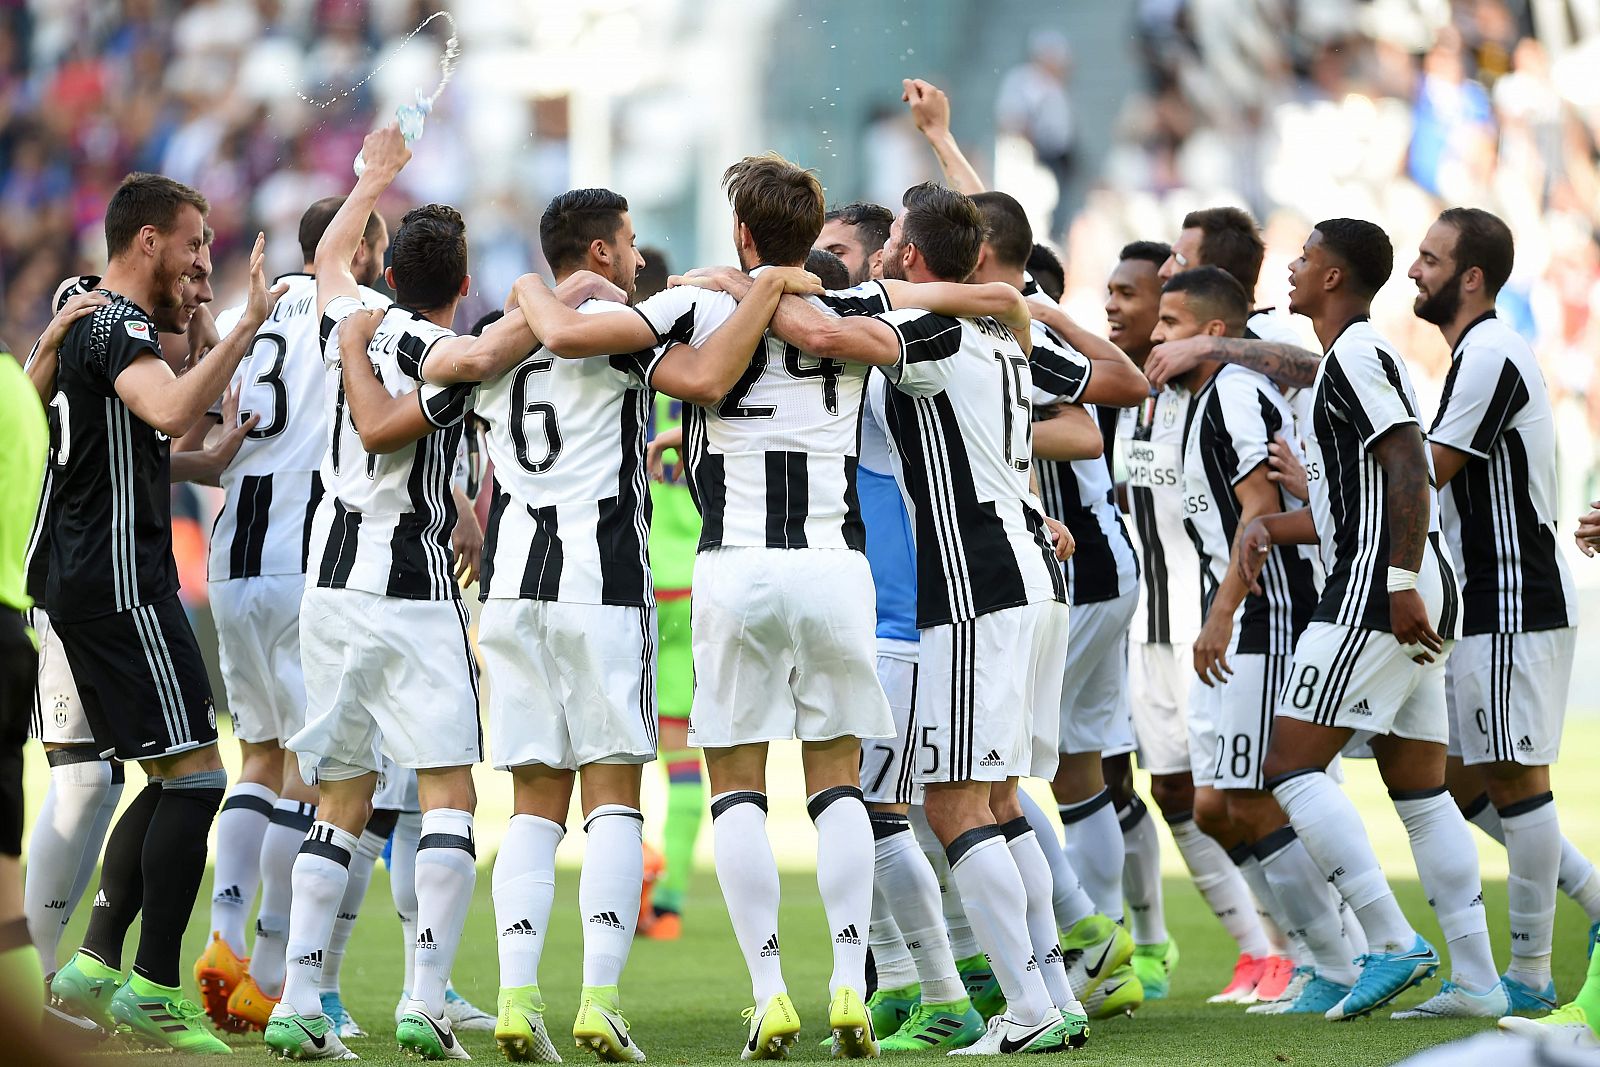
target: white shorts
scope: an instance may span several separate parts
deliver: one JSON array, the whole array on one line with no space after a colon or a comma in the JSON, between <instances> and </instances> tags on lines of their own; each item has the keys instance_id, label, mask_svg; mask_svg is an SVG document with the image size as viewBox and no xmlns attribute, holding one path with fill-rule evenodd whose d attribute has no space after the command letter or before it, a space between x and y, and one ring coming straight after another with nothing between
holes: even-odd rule
<instances>
[{"instance_id":1,"label":"white shorts","mask_svg":"<svg viewBox=\"0 0 1600 1067\"><path fill-rule=\"evenodd\" d=\"M1133 727L1137 738L1140 766L1153 775L1170 775L1187 773L1191 770L1188 733L1186 725L1188 694L1196 676L1193 669L1191 644L1187 642L1166 644L1129 641L1128 687Z\"/></svg>"},{"instance_id":2,"label":"white shorts","mask_svg":"<svg viewBox=\"0 0 1600 1067\"><path fill-rule=\"evenodd\" d=\"M1134 750L1128 693L1128 630L1137 608L1137 590L1111 600L1074 606L1071 610L1071 631L1060 703L1059 751L1065 754L1100 753L1104 756L1120 755Z\"/></svg>"},{"instance_id":3,"label":"white shorts","mask_svg":"<svg viewBox=\"0 0 1600 1067\"><path fill-rule=\"evenodd\" d=\"M1269 745L1276 704L1285 680L1289 677L1293 657L1287 654L1239 653L1234 649L1226 657L1233 672L1224 684L1208 686L1195 676L1188 707L1188 729L1191 766L1195 785L1225 790L1257 790L1265 788L1262 770Z\"/></svg>"},{"instance_id":4,"label":"white shorts","mask_svg":"<svg viewBox=\"0 0 1600 1067\"><path fill-rule=\"evenodd\" d=\"M304 575L267 575L210 582L208 589L217 632L219 662L235 736L245 742L282 741L300 730L305 714L306 691L300 655L299 617L306 585Z\"/></svg>"},{"instance_id":5,"label":"white shorts","mask_svg":"<svg viewBox=\"0 0 1600 1067\"><path fill-rule=\"evenodd\" d=\"M502 769L533 764L572 771L593 763L643 763L655 759L657 744L655 682L657 633L654 608L497 598L485 601L479 621L478 644L489 683L490 754L495 767Z\"/></svg>"},{"instance_id":6,"label":"white shorts","mask_svg":"<svg viewBox=\"0 0 1600 1067\"><path fill-rule=\"evenodd\" d=\"M95 743L60 637L52 626L47 612L41 606L28 610L27 621L36 631L39 641L37 684L34 707L29 726L29 736L46 744L67 745L86 745Z\"/></svg>"},{"instance_id":7,"label":"white shorts","mask_svg":"<svg viewBox=\"0 0 1600 1067\"><path fill-rule=\"evenodd\" d=\"M405 813L420 812L417 774L415 770L401 767L388 757L380 757L379 777L371 803L374 810L390 810Z\"/></svg>"},{"instance_id":8,"label":"white shorts","mask_svg":"<svg viewBox=\"0 0 1600 1067\"><path fill-rule=\"evenodd\" d=\"M917 737L915 696L919 664L917 643L879 639L876 673L885 694L894 722L895 734L893 738L868 741L862 744L860 778L865 800L869 803L894 804L920 804L922 791L913 780L913 764Z\"/></svg>"},{"instance_id":9,"label":"white shorts","mask_svg":"<svg viewBox=\"0 0 1600 1067\"><path fill-rule=\"evenodd\" d=\"M1289 677L1281 691L1275 714L1334 728L1347 728L1366 735L1392 735L1408 739L1447 744L1449 734L1445 692L1445 667L1453 642L1446 640L1443 654L1436 654L1432 664L1418 664L1410 658L1416 650L1400 645L1391 633L1350 627L1328 622L1312 622L1297 641Z\"/></svg>"},{"instance_id":10,"label":"white shorts","mask_svg":"<svg viewBox=\"0 0 1600 1067\"><path fill-rule=\"evenodd\" d=\"M1064 604L1049 601L1000 610L960 623L939 625L923 629L917 683L917 730L914 777L918 784L998 780L1026 776L1053 778L1058 760L1057 730L1061 680L1067 641L1067 612Z\"/></svg>"},{"instance_id":11,"label":"white shorts","mask_svg":"<svg viewBox=\"0 0 1600 1067\"><path fill-rule=\"evenodd\" d=\"M1557 761L1565 715L1576 637L1575 627L1525 633L1472 635L1458 639L1448 664L1447 677L1451 723L1450 754L1460 756L1470 765L1509 761L1527 766L1549 766Z\"/></svg>"},{"instance_id":12,"label":"white shorts","mask_svg":"<svg viewBox=\"0 0 1600 1067\"><path fill-rule=\"evenodd\" d=\"M719 748L781 740L823 741L840 737L893 738L894 722L874 669L876 614L873 580L864 554L848 549L722 547L699 553L693 569L691 637L695 687L687 740L694 747Z\"/></svg>"},{"instance_id":13,"label":"white shorts","mask_svg":"<svg viewBox=\"0 0 1600 1067\"><path fill-rule=\"evenodd\" d=\"M381 770L383 754L405 769L466 767L482 759L482 741L478 715L477 662L468 637L466 607L458 600L406 600L356 590L309 587L303 596L300 639L308 699L305 724L285 745L298 754L302 777L310 784Z\"/></svg>"}]
</instances>

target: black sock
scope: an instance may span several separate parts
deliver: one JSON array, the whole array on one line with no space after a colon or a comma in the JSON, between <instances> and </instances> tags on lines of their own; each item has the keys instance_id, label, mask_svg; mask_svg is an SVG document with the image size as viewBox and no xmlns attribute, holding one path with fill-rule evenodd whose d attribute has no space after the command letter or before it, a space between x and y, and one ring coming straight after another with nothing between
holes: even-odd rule
<instances>
[{"instance_id":1,"label":"black sock","mask_svg":"<svg viewBox=\"0 0 1600 1067\"><path fill-rule=\"evenodd\" d=\"M145 840L143 921L133 970L149 981L163 986L178 987L181 979L181 942L206 871L208 832L224 797L226 774L220 770L192 774L166 782Z\"/></svg>"},{"instance_id":2,"label":"black sock","mask_svg":"<svg viewBox=\"0 0 1600 1067\"><path fill-rule=\"evenodd\" d=\"M142 858L149 827L162 793L161 782L153 781L134 799L113 828L105 847L100 883L81 949L113 969L121 970L122 951L127 932L139 913L144 897Z\"/></svg>"}]
</instances>

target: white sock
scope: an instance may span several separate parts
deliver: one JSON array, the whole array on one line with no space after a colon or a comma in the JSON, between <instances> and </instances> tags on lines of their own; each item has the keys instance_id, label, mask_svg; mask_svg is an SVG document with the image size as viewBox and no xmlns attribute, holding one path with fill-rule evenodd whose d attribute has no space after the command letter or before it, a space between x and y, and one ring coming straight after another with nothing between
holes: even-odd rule
<instances>
[{"instance_id":1,"label":"white sock","mask_svg":"<svg viewBox=\"0 0 1600 1067\"><path fill-rule=\"evenodd\" d=\"M1160 945L1169 939L1164 917L1163 887L1161 877L1159 836L1145 804L1136 794L1127 807L1116 812L1124 843L1124 862L1122 884L1133 941L1140 945Z\"/></svg>"},{"instance_id":2,"label":"white sock","mask_svg":"<svg viewBox=\"0 0 1600 1067\"><path fill-rule=\"evenodd\" d=\"M1304 964L1309 954L1295 934L1293 926L1287 919L1280 923L1275 917L1283 914L1283 908L1273 887L1250 845L1241 845L1227 854L1237 866L1249 889L1257 907L1258 918L1271 946L1271 955L1289 957L1298 965Z\"/></svg>"},{"instance_id":3,"label":"white sock","mask_svg":"<svg viewBox=\"0 0 1600 1067\"><path fill-rule=\"evenodd\" d=\"M1322 771L1311 771L1280 782L1272 790L1312 859L1355 910L1373 949L1380 952L1405 952L1414 945L1417 935L1401 911L1384 876L1356 808L1331 777Z\"/></svg>"},{"instance_id":4,"label":"white sock","mask_svg":"<svg viewBox=\"0 0 1600 1067\"><path fill-rule=\"evenodd\" d=\"M111 788L105 792L99 808L93 815L78 869L73 881L63 926L67 923L84 896L98 869L105 840L119 808L125 782L124 765L119 762L111 762Z\"/></svg>"},{"instance_id":5,"label":"white sock","mask_svg":"<svg viewBox=\"0 0 1600 1067\"><path fill-rule=\"evenodd\" d=\"M1027 792L1019 788L1016 795L1025 817L1034 832L1036 845L1045 859L1050 870L1052 901L1055 922L1061 932L1069 930L1080 920L1096 912L1096 908L1056 835L1055 828L1042 808Z\"/></svg>"},{"instance_id":6,"label":"white sock","mask_svg":"<svg viewBox=\"0 0 1600 1067\"><path fill-rule=\"evenodd\" d=\"M288 961L281 1000L298 1014L308 1017L321 1016L320 987L325 953L348 880L348 867L358 842L355 836L331 824L316 821L306 836L293 866L293 896L288 931Z\"/></svg>"},{"instance_id":7,"label":"white sock","mask_svg":"<svg viewBox=\"0 0 1600 1067\"><path fill-rule=\"evenodd\" d=\"M404 976L402 990L402 999L408 999L415 986L415 951L418 909L415 879L415 860L421 834L422 816L421 812L404 812L399 815L392 838L389 861L391 896L402 927Z\"/></svg>"},{"instance_id":8,"label":"white sock","mask_svg":"<svg viewBox=\"0 0 1600 1067\"><path fill-rule=\"evenodd\" d=\"M583 985L587 987L617 986L627 961L637 925L643 877L642 814L636 809L621 805L600 805L591 812L584 826L589 840L579 884L579 908L585 918L584 939Z\"/></svg>"},{"instance_id":9,"label":"white sock","mask_svg":"<svg viewBox=\"0 0 1600 1067\"><path fill-rule=\"evenodd\" d=\"M1483 993L1500 981L1488 935L1477 852L1466 823L1444 786L1428 795L1390 793L1394 806L1406 828L1419 877L1438 918L1449 949L1453 981L1471 993Z\"/></svg>"},{"instance_id":10,"label":"white sock","mask_svg":"<svg viewBox=\"0 0 1600 1067\"><path fill-rule=\"evenodd\" d=\"M24 888L24 910L30 938L40 954L45 975L56 972L60 938L79 897L72 892L86 853L93 852L91 864L99 858L105 832L103 827L97 840L93 830L107 796L120 796L120 788L113 788L112 764L97 758L52 764L47 792L34 825L29 847Z\"/></svg>"},{"instance_id":11,"label":"white sock","mask_svg":"<svg viewBox=\"0 0 1600 1067\"><path fill-rule=\"evenodd\" d=\"M261 901L248 971L264 994L278 996L284 985L293 891L293 874L300 849L315 821L315 805L280 798L275 805L262 841L260 867ZM325 950L327 938L325 934L316 946Z\"/></svg>"},{"instance_id":12,"label":"white sock","mask_svg":"<svg viewBox=\"0 0 1600 1067\"><path fill-rule=\"evenodd\" d=\"M1020 874L999 828L991 824L963 832L947 849L952 873L966 912L1007 1000L1007 1016L1023 1026L1035 1026L1057 1011L1037 966L1026 919L1028 896Z\"/></svg>"},{"instance_id":13,"label":"white sock","mask_svg":"<svg viewBox=\"0 0 1600 1067\"><path fill-rule=\"evenodd\" d=\"M472 813L458 809L438 808L423 812L420 843L416 853L415 880L418 905L418 926L415 983L411 997L424 1003L430 1016L438 1019L444 1012L445 990L461 938L476 881L476 868Z\"/></svg>"},{"instance_id":14,"label":"white sock","mask_svg":"<svg viewBox=\"0 0 1600 1067\"><path fill-rule=\"evenodd\" d=\"M716 794L711 800L716 871L731 923L751 977L753 998L758 1010L763 1010L773 995L785 992L777 930L780 890L778 872L766 831L766 795L753 791L734 791Z\"/></svg>"},{"instance_id":15,"label":"white sock","mask_svg":"<svg viewBox=\"0 0 1600 1067\"><path fill-rule=\"evenodd\" d=\"M915 963L904 938L885 900L881 877L875 876L872 913L870 920L868 942L874 964L878 988L886 990L904 989L919 982Z\"/></svg>"},{"instance_id":16,"label":"white sock","mask_svg":"<svg viewBox=\"0 0 1600 1067\"><path fill-rule=\"evenodd\" d=\"M921 805L911 807L910 822L915 836L939 883L941 909L952 952L958 962L981 954L981 950L962 905L959 892L950 877L948 860L943 846L928 824L925 812Z\"/></svg>"},{"instance_id":17,"label":"white sock","mask_svg":"<svg viewBox=\"0 0 1600 1067\"><path fill-rule=\"evenodd\" d=\"M1339 917L1343 934L1354 956L1358 956L1368 953L1368 944L1365 933L1354 911L1343 897L1331 883L1326 883L1326 891Z\"/></svg>"},{"instance_id":18,"label":"white sock","mask_svg":"<svg viewBox=\"0 0 1600 1067\"><path fill-rule=\"evenodd\" d=\"M1123 920L1122 876L1124 852L1121 831L1108 789L1079 804L1057 806L1063 827L1063 847L1067 858L1078 875L1096 910L1119 923Z\"/></svg>"},{"instance_id":19,"label":"white sock","mask_svg":"<svg viewBox=\"0 0 1600 1067\"><path fill-rule=\"evenodd\" d=\"M381 856L387 838L367 829L359 838L349 866L346 890L340 902L324 959L320 985L321 991L338 993L340 989L340 979L345 951L370 884L376 863Z\"/></svg>"},{"instance_id":20,"label":"white sock","mask_svg":"<svg viewBox=\"0 0 1600 1067\"><path fill-rule=\"evenodd\" d=\"M1338 984L1353 985L1360 972L1354 963L1355 953L1344 935L1339 915L1327 891L1324 877L1299 840L1292 827L1284 827L1269 834L1255 845L1255 856L1273 894L1275 905L1286 921L1291 940L1304 945L1321 976Z\"/></svg>"},{"instance_id":21,"label":"white sock","mask_svg":"<svg viewBox=\"0 0 1600 1067\"><path fill-rule=\"evenodd\" d=\"M493 867L492 892L497 928L501 988L514 988L538 984L539 965L549 926L555 890L555 855L566 830L560 824L531 814L515 814L512 818Z\"/></svg>"},{"instance_id":22,"label":"white sock","mask_svg":"<svg viewBox=\"0 0 1600 1067\"><path fill-rule=\"evenodd\" d=\"M1537 990L1549 983L1558 868L1560 864L1562 838L1552 794L1548 792L1514 804L1500 812L1510 868L1507 886L1512 953L1507 975Z\"/></svg>"},{"instance_id":23,"label":"white sock","mask_svg":"<svg viewBox=\"0 0 1600 1067\"><path fill-rule=\"evenodd\" d=\"M1600 922L1600 879L1592 878L1596 866L1563 835L1557 881L1558 889L1576 902L1585 912L1590 923ZM1479 796L1464 812L1467 819L1482 829L1501 845L1505 845L1506 839L1499 815L1485 794Z\"/></svg>"},{"instance_id":24,"label":"white sock","mask_svg":"<svg viewBox=\"0 0 1600 1067\"><path fill-rule=\"evenodd\" d=\"M1025 919L1033 955L1052 1002L1056 1008L1082 1014L1083 1008L1074 995L1066 973L1060 938L1052 906L1052 878L1049 864L1025 815L1001 827L1024 888L1026 899Z\"/></svg>"},{"instance_id":25,"label":"white sock","mask_svg":"<svg viewBox=\"0 0 1600 1067\"><path fill-rule=\"evenodd\" d=\"M211 927L240 958L248 954L245 925L259 887L262 844L277 796L273 790L259 783L239 782L230 790L216 818L216 846L211 903Z\"/></svg>"},{"instance_id":26,"label":"white sock","mask_svg":"<svg viewBox=\"0 0 1600 1067\"><path fill-rule=\"evenodd\" d=\"M1240 953L1259 958L1271 955L1271 946L1260 921L1248 887L1239 870L1219 844L1201 830L1191 815L1169 818L1168 823L1174 842L1190 873L1193 883L1226 931L1235 941Z\"/></svg>"},{"instance_id":27,"label":"white sock","mask_svg":"<svg viewBox=\"0 0 1600 1067\"><path fill-rule=\"evenodd\" d=\"M817 877L819 892L833 937L833 969L829 984L830 998L846 985L862 996L866 996L866 945L872 907L873 871L861 861L874 853L872 829L859 786L834 786L808 797L808 811L817 829Z\"/></svg>"},{"instance_id":28,"label":"white sock","mask_svg":"<svg viewBox=\"0 0 1600 1067\"><path fill-rule=\"evenodd\" d=\"M914 975L921 987L921 1000L928 1004L947 1004L961 1001L967 994L959 977L942 915L938 880L910 830L906 817L895 814L875 812L870 815L875 838L874 887L874 923L877 917L879 900L884 901L909 962L914 962ZM910 983L901 981L897 984L885 978L885 961L874 940L874 956L880 988L898 988Z\"/></svg>"}]
</instances>

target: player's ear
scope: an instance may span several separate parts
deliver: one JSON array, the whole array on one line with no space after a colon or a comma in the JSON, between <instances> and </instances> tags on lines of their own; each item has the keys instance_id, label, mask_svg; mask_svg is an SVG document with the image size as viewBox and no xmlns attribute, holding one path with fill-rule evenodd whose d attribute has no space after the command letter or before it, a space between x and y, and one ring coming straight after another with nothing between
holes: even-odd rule
<instances>
[{"instance_id":1,"label":"player's ear","mask_svg":"<svg viewBox=\"0 0 1600 1067\"><path fill-rule=\"evenodd\" d=\"M1484 287L1484 276L1481 267L1474 266L1467 269L1462 276L1462 285L1465 292L1480 292Z\"/></svg>"},{"instance_id":2,"label":"player's ear","mask_svg":"<svg viewBox=\"0 0 1600 1067\"><path fill-rule=\"evenodd\" d=\"M464 275L458 290L458 296L463 298L469 295L471 287L471 275Z\"/></svg>"},{"instance_id":3,"label":"player's ear","mask_svg":"<svg viewBox=\"0 0 1600 1067\"><path fill-rule=\"evenodd\" d=\"M397 291L394 278L394 271L392 267L385 267L383 274L385 283L390 290Z\"/></svg>"}]
</instances>

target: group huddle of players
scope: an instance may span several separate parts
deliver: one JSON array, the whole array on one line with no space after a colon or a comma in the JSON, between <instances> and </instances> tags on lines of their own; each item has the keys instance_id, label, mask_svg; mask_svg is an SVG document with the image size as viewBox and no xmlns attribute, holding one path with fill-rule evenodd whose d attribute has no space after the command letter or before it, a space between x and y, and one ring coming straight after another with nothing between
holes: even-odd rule
<instances>
[{"instance_id":1,"label":"group huddle of players","mask_svg":"<svg viewBox=\"0 0 1600 1067\"><path fill-rule=\"evenodd\" d=\"M1560 1010L1550 968L1558 886L1600 923L1600 878L1559 832L1547 771L1559 747L1577 610L1558 542L1551 404L1531 350L1492 310L1513 265L1511 232L1487 211L1451 208L1431 226L1410 269L1420 315L1454 350L1439 410L1424 422L1403 358L1366 318L1395 264L1388 236L1361 219L1320 221L1290 268L1289 312L1309 318L1323 353L1301 350L1283 314L1251 306L1264 251L1254 220L1233 207L1191 212L1174 241L1128 244L1107 283L1108 338L1085 329L1060 309L1062 274L1013 197L985 189L950 137L945 94L912 80L903 93L948 178L907 190L900 212L862 203L827 211L817 176L773 154L743 158L724 174L739 268L698 269L643 300L628 201L608 189L578 189L550 202L539 231L556 286L529 274L468 334L452 328L469 280L465 221L441 204L412 209L391 237L375 206L410 157L396 127L369 134L353 192L311 205L300 224L305 270L267 287L257 240L247 301L211 320L205 199L169 178L130 175L107 207L107 272L67 283L26 370L49 411L50 456L28 558L39 649L34 730L50 751L53 790L34 842L72 857L27 893L56 1023L187 1052L226 1051L210 1027L258 1031L285 1058L352 1059L337 970L374 865L386 848L408 945L395 1040L425 1059L469 1058L454 1030L481 1023L511 1061L558 1062L537 977L575 782L588 843L578 890L585 951L573 1041L604 1061L643 1061L617 989L642 912L641 766L657 757L658 618L650 555L651 471L675 448L701 520L691 591L694 692L687 737L707 763L718 879L753 989L741 1057L781 1058L802 1032L781 968L778 873L765 828L767 743L798 738L833 960L826 1041L837 1058L905 1049L1012 1055L1083 1047L1090 1022L1168 995L1179 952L1164 923L1156 829L1130 778L1135 750L1195 885L1240 949L1219 1001L1267 1014L1369 1015L1437 972L1441 957L1400 911L1339 774L1340 757L1373 757L1406 828L1453 970L1433 997L1394 1018L1485 1017L1534 1035L1592 1041L1600 979ZM493 1024L448 987L476 880L472 767L481 760L479 658L488 677L488 754L513 779L514 811L492 870L500 991ZM246 770L228 790L206 670L177 596L168 487L176 478L223 486L208 570L223 673ZM131 760L150 776L108 837L84 944L56 971L60 930L91 875L116 803L62 813L71 785L110 782ZM1469 818L1508 849L1511 956L1503 974L1493 959ZM183 999L178 947L206 869L206 834L222 809L211 942L194 969L204 1009ZM491 463L487 529L476 537L473 427ZM683 402L682 428L651 433L656 392ZM1060 827L1017 784L1026 776L1050 782ZM473 640L459 588L475 580L483 604ZM125 975L121 944L137 917L138 953ZM243 927L259 884L261 909L248 955Z\"/></svg>"}]
</instances>

